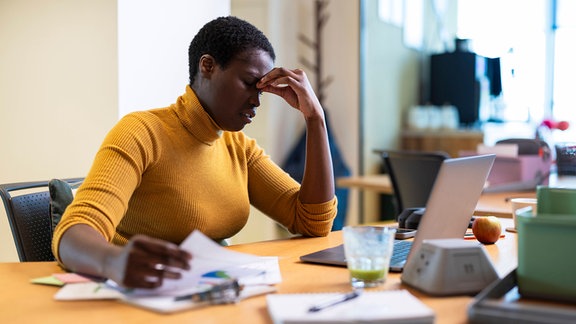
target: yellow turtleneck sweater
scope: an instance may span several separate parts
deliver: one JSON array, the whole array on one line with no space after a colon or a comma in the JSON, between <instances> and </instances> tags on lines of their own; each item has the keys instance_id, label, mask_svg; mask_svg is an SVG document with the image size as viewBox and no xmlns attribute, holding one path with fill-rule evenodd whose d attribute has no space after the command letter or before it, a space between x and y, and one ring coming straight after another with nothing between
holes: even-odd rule
<instances>
[{"instance_id":1,"label":"yellow turtleneck sweater","mask_svg":"<svg viewBox=\"0 0 576 324\"><path fill-rule=\"evenodd\" d=\"M53 244L54 255L59 259L58 246L63 233L71 226L78 224L86 224L94 228L113 244L124 245L134 234L144 234L178 244L196 228L214 240L229 238L239 232L247 222L251 204L287 228L290 232L310 236L324 236L329 232L336 213L336 198L321 204L302 204L298 198L300 185L273 162L256 143L242 132L223 132L204 110L192 89L187 85L186 92L171 107L132 113L122 118L106 137L96 156L91 169L78 191L72 204L68 207L54 233Z\"/></svg>"}]
</instances>

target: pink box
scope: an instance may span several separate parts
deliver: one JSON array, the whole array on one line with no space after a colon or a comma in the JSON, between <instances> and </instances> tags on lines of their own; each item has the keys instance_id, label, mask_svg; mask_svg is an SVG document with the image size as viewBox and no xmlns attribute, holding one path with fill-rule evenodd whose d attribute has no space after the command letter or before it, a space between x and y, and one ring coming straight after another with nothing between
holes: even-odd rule
<instances>
[{"instance_id":1,"label":"pink box","mask_svg":"<svg viewBox=\"0 0 576 324\"><path fill-rule=\"evenodd\" d=\"M543 160L542 156L534 155L523 155L515 158L507 157L496 157L494 164L488 177L489 186L507 183L521 182L542 179L542 182L538 183L544 185L548 184L548 180L551 164L551 159Z\"/></svg>"},{"instance_id":2,"label":"pink box","mask_svg":"<svg viewBox=\"0 0 576 324\"><path fill-rule=\"evenodd\" d=\"M499 157L497 156L488 177L488 187L497 185L521 183L535 183L534 188L538 185L547 185L552 162L550 158L546 159L538 155L521 155L517 157ZM461 151L459 156L466 156L475 155L478 153L471 151Z\"/></svg>"}]
</instances>

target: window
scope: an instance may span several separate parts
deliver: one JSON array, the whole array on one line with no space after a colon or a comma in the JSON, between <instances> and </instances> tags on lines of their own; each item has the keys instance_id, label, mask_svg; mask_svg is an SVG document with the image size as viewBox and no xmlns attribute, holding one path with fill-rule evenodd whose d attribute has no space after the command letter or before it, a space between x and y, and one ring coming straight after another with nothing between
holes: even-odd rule
<instances>
[{"instance_id":1,"label":"window","mask_svg":"<svg viewBox=\"0 0 576 324\"><path fill-rule=\"evenodd\" d=\"M571 0L535 0L531 1L515 0L500 1L496 0L477 1L473 0L458 0L458 37L471 40L473 51L480 55L488 57L499 57L501 62L502 94L496 98L491 98L488 109L488 119L507 122L525 122L535 127L545 118L570 121L571 129L565 132L554 132L554 140L569 141L576 141L576 124L575 103L572 97L576 90L572 85L572 76L576 75L576 64L573 59L576 55L576 50L571 43L576 39L576 2Z\"/></svg>"},{"instance_id":2,"label":"window","mask_svg":"<svg viewBox=\"0 0 576 324\"><path fill-rule=\"evenodd\" d=\"M555 46L552 109L552 115L558 120L566 120L571 123L571 127L567 132L557 132L555 140L576 142L576 102L574 94L576 91L573 80L576 75L576 49L573 45L574 39L576 39L576 1L570 0L557 0L556 5Z\"/></svg>"}]
</instances>

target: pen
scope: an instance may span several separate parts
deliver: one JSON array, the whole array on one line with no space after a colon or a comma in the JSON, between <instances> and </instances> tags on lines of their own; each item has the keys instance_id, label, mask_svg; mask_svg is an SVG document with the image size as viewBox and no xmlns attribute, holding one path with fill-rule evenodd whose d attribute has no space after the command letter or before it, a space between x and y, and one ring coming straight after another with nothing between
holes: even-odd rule
<instances>
[{"instance_id":1,"label":"pen","mask_svg":"<svg viewBox=\"0 0 576 324\"><path fill-rule=\"evenodd\" d=\"M345 294L340 297L336 299L331 300L324 303L313 306L309 308L308 312L317 312L322 310L333 306L353 299L359 296L360 294L359 292L355 290L355 291Z\"/></svg>"}]
</instances>

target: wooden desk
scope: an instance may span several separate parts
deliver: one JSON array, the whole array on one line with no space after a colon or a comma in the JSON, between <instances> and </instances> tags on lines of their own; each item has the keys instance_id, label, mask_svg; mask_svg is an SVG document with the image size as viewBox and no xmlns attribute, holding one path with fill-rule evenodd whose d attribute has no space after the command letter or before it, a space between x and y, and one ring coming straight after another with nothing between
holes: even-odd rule
<instances>
[{"instance_id":1,"label":"wooden desk","mask_svg":"<svg viewBox=\"0 0 576 324\"><path fill-rule=\"evenodd\" d=\"M265 296L259 296L231 305L214 306L167 315L158 314L116 301L80 301L66 302L53 300L57 287L29 284L31 279L50 275L61 271L54 262L37 262L33 263L0 263L0 320L4 323L99 323L189 323L272 323L267 311ZM299 256L325 248L336 246L342 242L341 232L332 232L329 236L321 238L302 238L278 240L231 246L232 250L264 256L278 256L283 281L277 285L278 293L335 292L349 291L348 272L346 268L299 263ZM407 289L436 311L436 323L467 323L467 308L473 297L462 296L435 298L425 295L401 284L399 274L391 272L383 289ZM516 267L517 263L516 234L505 232L506 236L493 245L486 246L497 270L501 277ZM503 227L511 226L511 220L503 219Z\"/></svg>"},{"instance_id":2,"label":"wooden desk","mask_svg":"<svg viewBox=\"0 0 576 324\"><path fill-rule=\"evenodd\" d=\"M504 218L512 218L512 206L510 200L512 198L536 198L536 191L515 191L513 192L485 193L482 194L475 209L474 215L481 216L486 216L491 215Z\"/></svg>"},{"instance_id":3,"label":"wooden desk","mask_svg":"<svg viewBox=\"0 0 576 324\"><path fill-rule=\"evenodd\" d=\"M387 174L377 174L373 175L357 176L344 177L340 177L336 179L336 187L354 188L370 190L383 194L393 194L393 188L391 183L390 178Z\"/></svg>"},{"instance_id":4,"label":"wooden desk","mask_svg":"<svg viewBox=\"0 0 576 324\"><path fill-rule=\"evenodd\" d=\"M535 189L530 191L514 191L494 193L483 193L480 198L476 208L475 214L480 216L493 215L500 217L512 218L512 207L510 201L511 198L536 198L536 193ZM549 186L569 188L576 188L576 177L572 176L559 176L555 173L550 175L549 180Z\"/></svg>"}]
</instances>

